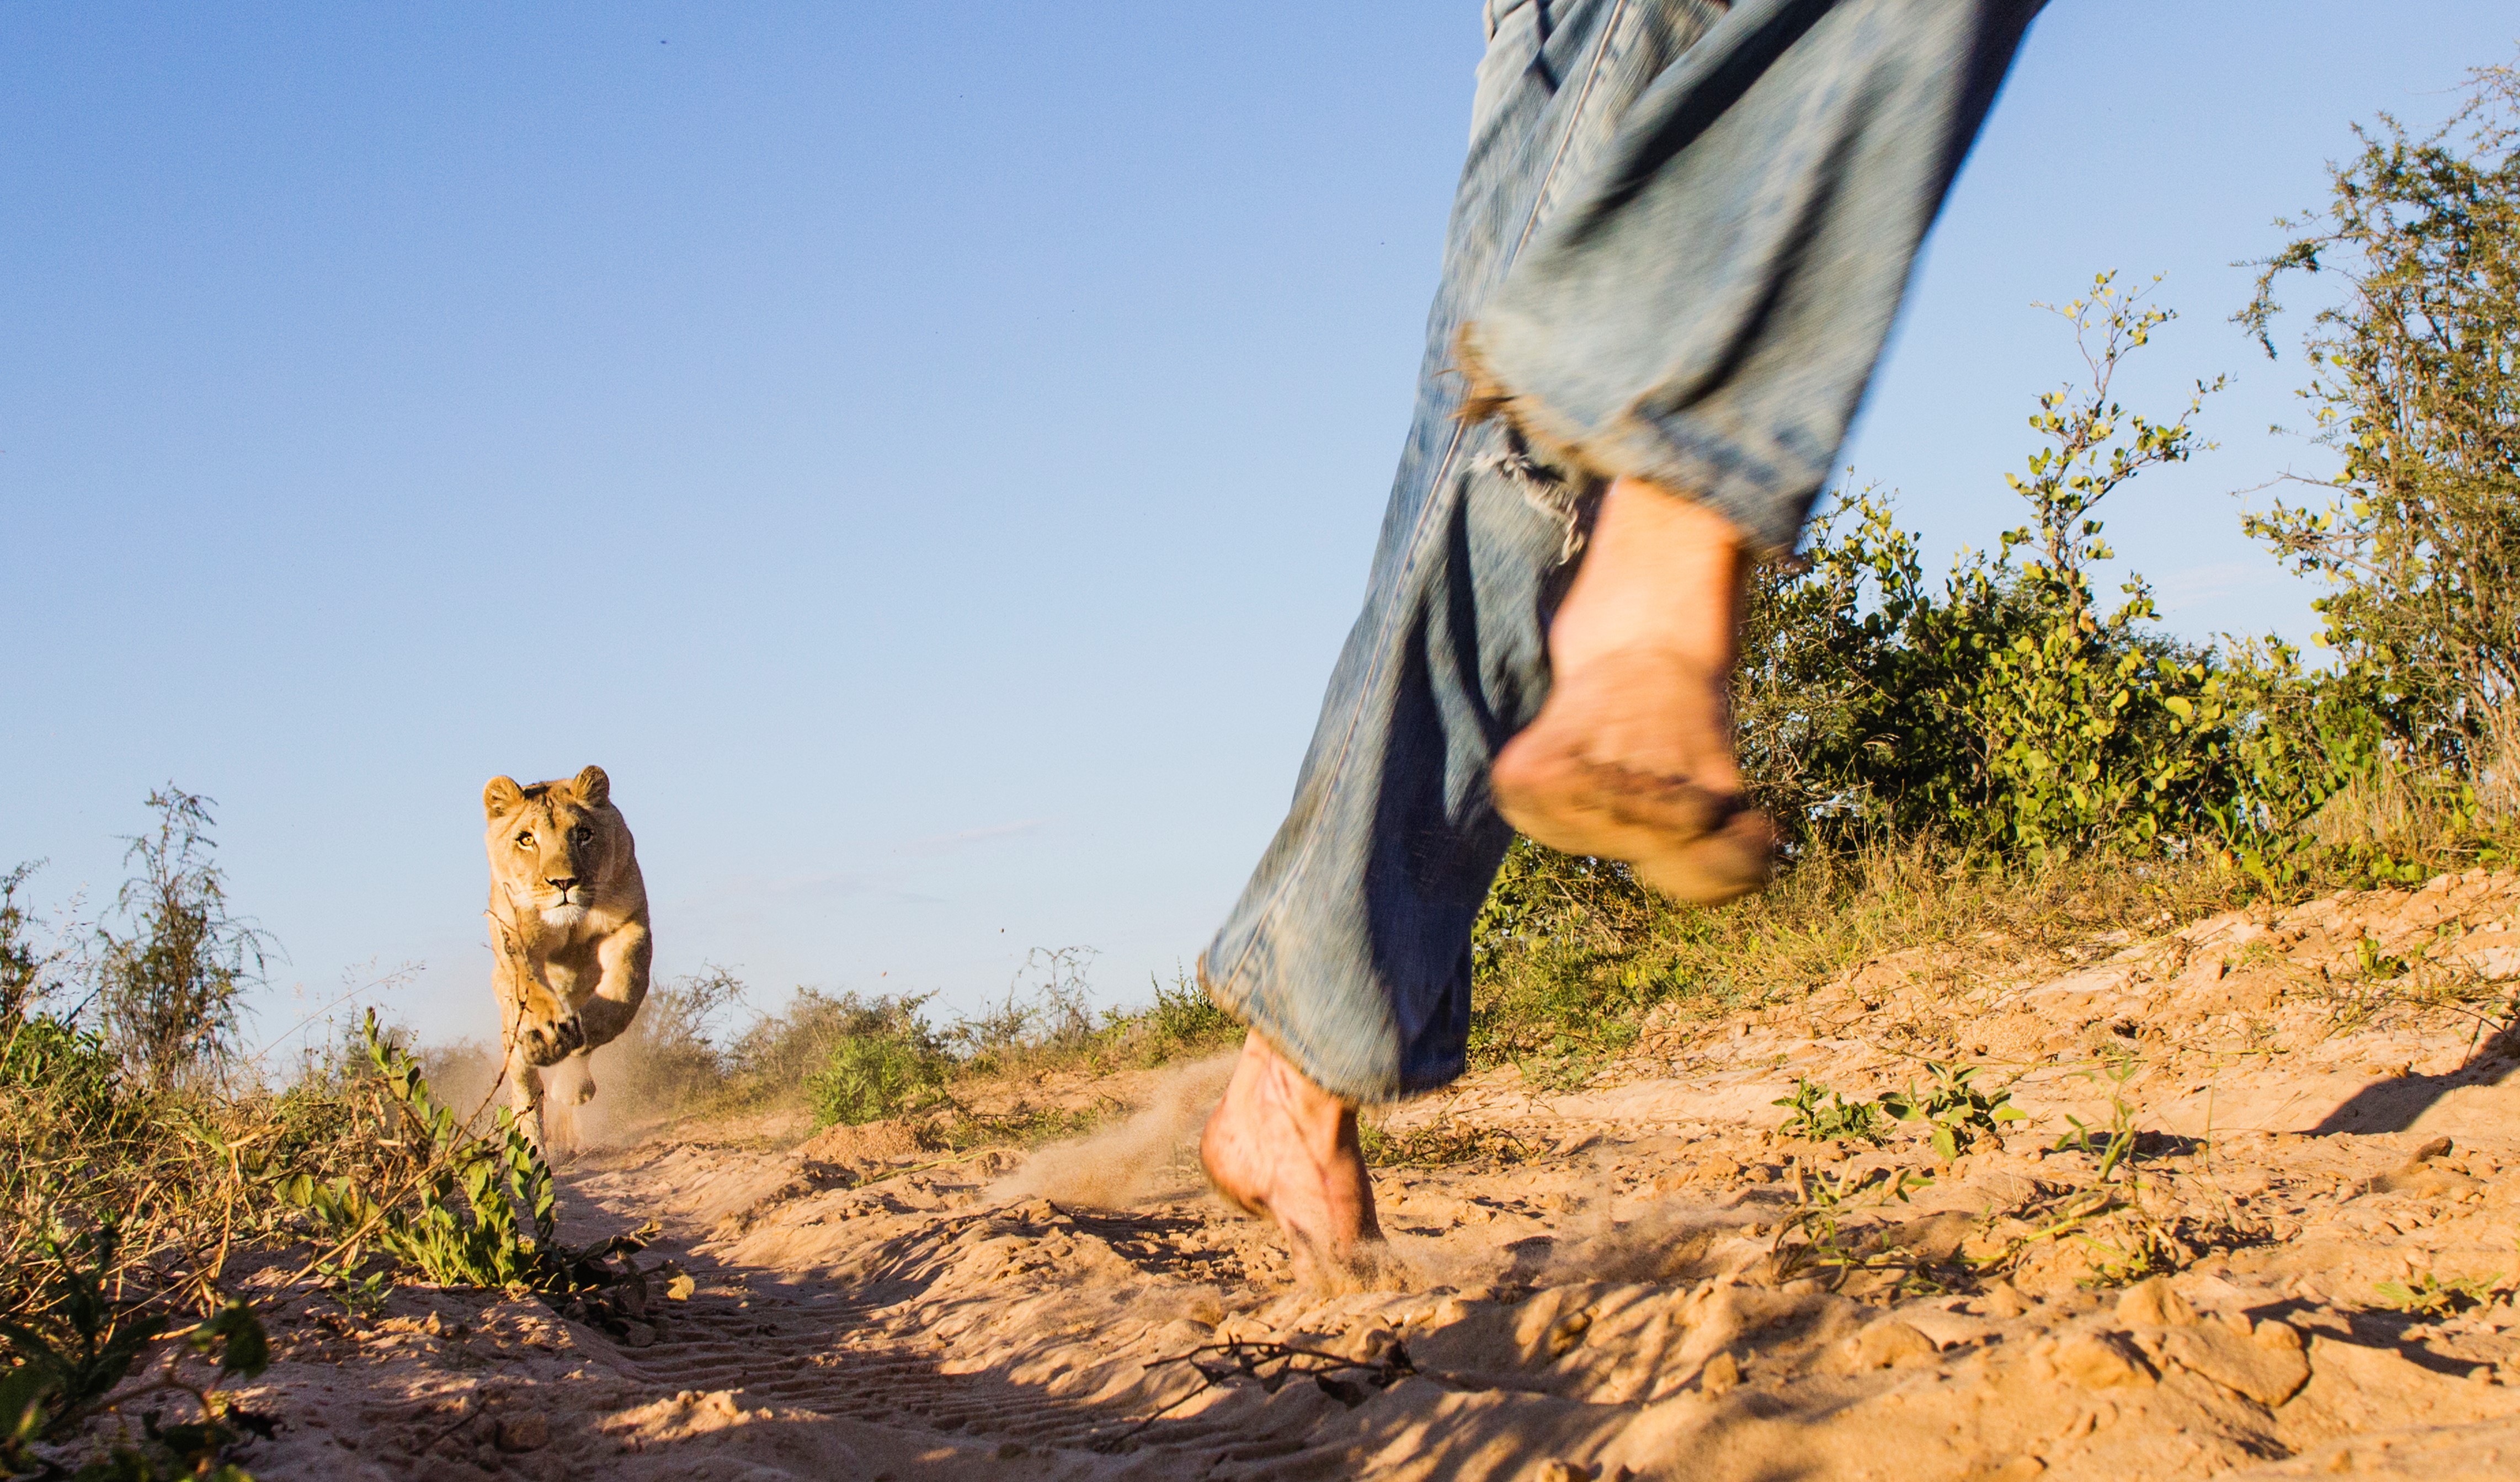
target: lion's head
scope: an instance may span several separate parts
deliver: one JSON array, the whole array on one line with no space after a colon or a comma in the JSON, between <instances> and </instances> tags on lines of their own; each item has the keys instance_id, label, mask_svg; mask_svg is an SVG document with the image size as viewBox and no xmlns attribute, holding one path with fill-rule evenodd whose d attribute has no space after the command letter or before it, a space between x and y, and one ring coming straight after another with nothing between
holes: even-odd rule
<instances>
[{"instance_id":1,"label":"lion's head","mask_svg":"<svg viewBox=\"0 0 2520 1482\"><path fill-rule=\"evenodd\" d=\"M486 843L493 880L518 918L538 916L550 925L566 927L582 919L589 904L628 867L633 857L630 835L620 813L608 801L608 779L601 768L589 765L573 778L521 786L507 776L494 777L485 786Z\"/></svg>"}]
</instances>

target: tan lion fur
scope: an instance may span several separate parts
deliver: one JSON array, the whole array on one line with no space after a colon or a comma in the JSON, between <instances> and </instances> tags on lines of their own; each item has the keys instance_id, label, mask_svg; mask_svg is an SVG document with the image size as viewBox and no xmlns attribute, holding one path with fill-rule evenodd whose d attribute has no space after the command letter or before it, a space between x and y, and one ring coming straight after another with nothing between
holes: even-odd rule
<instances>
[{"instance_id":1,"label":"tan lion fur","mask_svg":"<svg viewBox=\"0 0 2520 1482\"><path fill-rule=\"evenodd\" d=\"M506 775L484 786L485 840L491 875L489 915L510 1100L519 1124L538 1145L546 1145L544 1068L559 1065L561 1085L574 1087L554 1129L562 1144L573 1142L574 1106L596 1094L586 1057L628 1028L649 988L652 948L648 905L631 831L610 799L608 778L599 767L588 766L571 779L520 786Z\"/></svg>"}]
</instances>

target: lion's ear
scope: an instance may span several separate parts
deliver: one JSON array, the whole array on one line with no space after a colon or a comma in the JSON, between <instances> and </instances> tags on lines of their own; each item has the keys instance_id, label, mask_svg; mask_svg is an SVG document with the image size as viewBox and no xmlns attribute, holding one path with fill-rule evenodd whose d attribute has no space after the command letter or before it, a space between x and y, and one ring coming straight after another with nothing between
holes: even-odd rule
<instances>
[{"instance_id":1,"label":"lion's ear","mask_svg":"<svg viewBox=\"0 0 2520 1482\"><path fill-rule=\"evenodd\" d=\"M511 778L503 775L492 778L485 786L482 796L486 817L494 819L522 805L524 797L521 787Z\"/></svg>"},{"instance_id":2,"label":"lion's ear","mask_svg":"<svg viewBox=\"0 0 2520 1482\"><path fill-rule=\"evenodd\" d=\"M608 802L609 786L608 775L600 767L589 765L576 775L571 784L572 790L583 804L589 807L602 807Z\"/></svg>"}]
</instances>

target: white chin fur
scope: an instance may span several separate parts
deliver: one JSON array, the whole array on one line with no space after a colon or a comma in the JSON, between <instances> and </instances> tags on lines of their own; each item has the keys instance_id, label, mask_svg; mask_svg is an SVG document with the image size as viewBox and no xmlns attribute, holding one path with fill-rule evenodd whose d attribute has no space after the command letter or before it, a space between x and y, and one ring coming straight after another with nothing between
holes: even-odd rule
<instances>
[{"instance_id":1,"label":"white chin fur","mask_svg":"<svg viewBox=\"0 0 2520 1482\"><path fill-rule=\"evenodd\" d=\"M585 907L572 904L546 908L540 914L542 920L548 924L561 927L572 926L583 920L587 913Z\"/></svg>"}]
</instances>

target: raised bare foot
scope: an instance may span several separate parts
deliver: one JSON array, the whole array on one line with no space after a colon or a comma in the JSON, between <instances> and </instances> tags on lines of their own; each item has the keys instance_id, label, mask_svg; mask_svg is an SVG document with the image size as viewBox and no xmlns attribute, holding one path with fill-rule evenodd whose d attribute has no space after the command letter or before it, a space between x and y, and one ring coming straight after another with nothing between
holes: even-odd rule
<instances>
[{"instance_id":1,"label":"raised bare foot","mask_svg":"<svg viewBox=\"0 0 2520 1482\"><path fill-rule=\"evenodd\" d=\"M1359 1245L1382 1239L1374 1213L1371 1185L1359 1145L1355 1108L1316 1086L1254 1032L1248 1036L1224 1097L1205 1124L1200 1146L1203 1165L1219 1192L1245 1210L1275 1219L1299 1262L1344 1267L1356 1257Z\"/></svg>"},{"instance_id":2,"label":"raised bare foot","mask_svg":"<svg viewBox=\"0 0 2520 1482\"><path fill-rule=\"evenodd\" d=\"M1491 771L1498 810L1522 833L1561 851L1628 861L1646 883L1680 899L1709 903L1733 898L1766 882L1774 840L1767 820L1743 801L1732 746L1729 695L1747 555L1730 522L1700 506L1636 480L1620 479L1605 493L1586 558L1550 629L1552 691L1535 721L1502 749Z\"/></svg>"}]
</instances>

